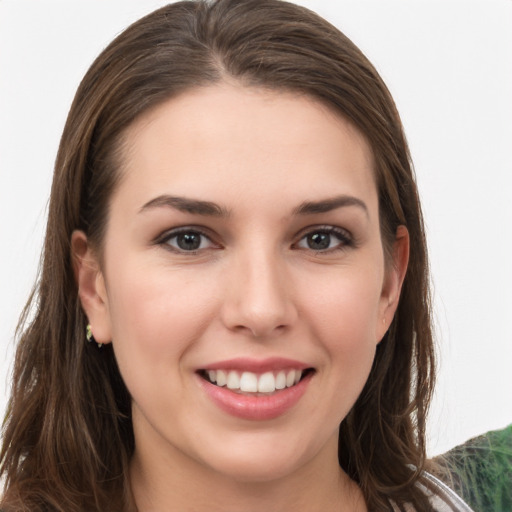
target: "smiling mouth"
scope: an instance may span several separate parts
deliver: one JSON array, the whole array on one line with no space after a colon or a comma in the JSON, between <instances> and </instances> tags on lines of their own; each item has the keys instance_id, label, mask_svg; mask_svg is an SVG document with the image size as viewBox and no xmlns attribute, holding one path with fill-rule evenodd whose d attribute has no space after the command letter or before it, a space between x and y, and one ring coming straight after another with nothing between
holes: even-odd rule
<instances>
[{"instance_id":1,"label":"smiling mouth","mask_svg":"<svg viewBox=\"0 0 512 512\"><path fill-rule=\"evenodd\" d=\"M226 370L201 370L197 373L208 382L219 387L224 387L236 393L245 394L250 394L254 396L273 394L278 391L293 387L308 375L314 372L313 368L305 369L291 369L258 373L248 371Z\"/></svg>"}]
</instances>

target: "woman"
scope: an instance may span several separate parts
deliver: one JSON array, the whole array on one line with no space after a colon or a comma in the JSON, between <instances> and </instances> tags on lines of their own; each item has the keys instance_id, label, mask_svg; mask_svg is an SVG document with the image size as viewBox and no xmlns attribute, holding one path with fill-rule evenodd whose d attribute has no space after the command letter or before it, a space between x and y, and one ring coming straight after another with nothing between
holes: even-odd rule
<instances>
[{"instance_id":1,"label":"woman","mask_svg":"<svg viewBox=\"0 0 512 512\"><path fill-rule=\"evenodd\" d=\"M132 25L98 57L79 87L65 126L56 163L41 278L34 300L36 315L20 336L1 459L6 484L2 510L120 511L181 510L464 510L464 506L426 472L424 423L434 381L434 359L430 320L427 259L420 207L401 124L390 95L373 67L350 41L331 25L303 8L272 0L221 0L215 3L183 2L167 6Z\"/></svg>"}]
</instances>

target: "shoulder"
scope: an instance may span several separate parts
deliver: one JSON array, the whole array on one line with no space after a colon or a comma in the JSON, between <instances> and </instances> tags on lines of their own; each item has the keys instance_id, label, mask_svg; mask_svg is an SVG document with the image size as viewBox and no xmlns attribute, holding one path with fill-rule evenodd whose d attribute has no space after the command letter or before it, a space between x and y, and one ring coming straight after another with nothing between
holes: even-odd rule
<instances>
[{"instance_id":1,"label":"shoulder","mask_svg":"<svg viewBox=\"0 0 512 512\"><path fill-rule=\"evenodd\" d=\"M431 507L430 512L474 512L460 497L441 481L429 473L424 472L418 485L428 498ZM396 512L403 510L405 512L416 512L415 508L409 504L405 504L404 508L400 509L396 504L391 503L392 508Z\"/></svg>"},{"instance_id":2,"label":"shoulder","mask_svg":"<svg viewBox=\"0 0 512 512\"><path fill-rule=\"evenodd\" d=\"M425 472L419 485L429 497L430 502L435 512L473 512L471 508L453 491L441 481L429 473Z\"/></svg>"}]
</instances>

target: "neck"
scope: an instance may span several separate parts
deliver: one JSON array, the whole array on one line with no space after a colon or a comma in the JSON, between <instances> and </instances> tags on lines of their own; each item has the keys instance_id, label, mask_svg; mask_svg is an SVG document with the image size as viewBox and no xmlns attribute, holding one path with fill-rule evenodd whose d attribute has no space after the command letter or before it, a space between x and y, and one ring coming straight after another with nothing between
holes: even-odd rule
<instances>
[{"instance_id":1,"label":"neck","mask_svg":"<svg viewBox=\"0 0 512 512\"><path fill-rule=\"evenodd\" d=\"M287 512L292 509L296 512L367 512L363 496L358 486L343 472L338 463L336 450L331 446L326 446L327 452L318 456L292 473L272 480L258 481L240 481L231 476L216 472L175 449L170 453L152 454L146 457L142 450L135 451L130 470L130 478L134 501L139 512L159 512L163 510L172 510L202 512L260 512L264 510L270 512Z\"/></svg>"}]
</instances>

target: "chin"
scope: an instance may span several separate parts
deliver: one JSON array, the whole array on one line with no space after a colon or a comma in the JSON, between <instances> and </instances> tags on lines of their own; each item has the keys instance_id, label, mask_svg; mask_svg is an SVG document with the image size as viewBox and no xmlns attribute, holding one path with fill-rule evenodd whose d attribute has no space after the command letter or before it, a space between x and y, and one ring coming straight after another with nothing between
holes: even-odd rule
<instances>
[{"instance_id":1,"label":"chin","mask_svg":"<svg viewBox=\"0 0 512 512\"><path fill-rule=\"evenodd\" d=\"M247 458L243 460L235 460L229 461L217 470L226 477L234 482L245 484L264 484L278 481L291 475L296 472L300 464L293 464L291 460L281 461L275 459L262 461L256 461L251 458Z\"/></svg>"},{"instance_id":2,"label":"chin","mask_svg":"<svg viewBox=\"0 0 512 512\"><path fill-rule=\"evenodd\" d=\"M315 458L315 454L318 450L318 446L305 447L301 442L291 442L292 440L279 439L269 440L267 435L265 440L244 439L231 444L220 453L216 450L215 454L211 453L210 460L212 469L219 474L221 474L235 482L244 483L267 483L288 477L299 471Z\"/></svg>"}]
</instances>

